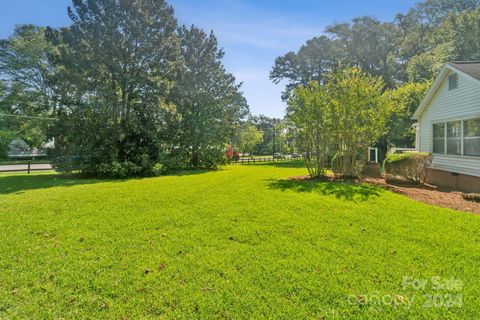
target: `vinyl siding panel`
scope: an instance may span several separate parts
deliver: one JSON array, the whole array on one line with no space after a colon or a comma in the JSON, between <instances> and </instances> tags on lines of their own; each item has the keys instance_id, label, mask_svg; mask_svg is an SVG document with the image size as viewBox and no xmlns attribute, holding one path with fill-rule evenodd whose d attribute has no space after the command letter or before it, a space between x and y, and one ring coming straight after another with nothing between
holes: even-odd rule
<instances>
[{"instance_id":1,"label":"vinyl siding panel","mask_svg":"<svg viewBox=\"0 0 480 320\"><path fill-rule=\"evenodd\" d=\"M441 85L422 114L419 119L419 131L420 135L419 144L419 150L423 152L432 152L432 124L436 122L466 119L464 118L480 117L480 81L475 80L458 73L458 88L453 90L448 90L448 78L447 76ZM473 157L442 155L433 155L432 168L458 173L480 177L480 158Z\"/></svg>"}]
</instances>

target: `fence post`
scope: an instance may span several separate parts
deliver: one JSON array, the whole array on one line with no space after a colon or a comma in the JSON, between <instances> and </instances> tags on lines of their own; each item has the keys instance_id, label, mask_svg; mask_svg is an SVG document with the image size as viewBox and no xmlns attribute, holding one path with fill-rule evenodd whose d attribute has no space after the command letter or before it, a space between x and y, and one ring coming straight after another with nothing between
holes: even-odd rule
<instances>
[{"instance_id":1,"label":"fence post","mask_svg":"<svg viewBox=\"0 0 480 320\"><path fill-rule=\"evenodd\" d=\"M29 175L31 171L31 160L29 160L28 163L28 168L27 169Z\"/></svg>"}]
</instances>

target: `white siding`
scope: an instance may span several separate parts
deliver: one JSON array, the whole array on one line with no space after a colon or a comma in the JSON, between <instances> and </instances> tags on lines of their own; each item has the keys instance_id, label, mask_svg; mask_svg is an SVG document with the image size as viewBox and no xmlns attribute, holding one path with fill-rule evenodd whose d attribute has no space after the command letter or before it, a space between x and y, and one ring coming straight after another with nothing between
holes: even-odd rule
<instances>
[{"instance_id":1,"label":"white siding","mask_svg":"<svg viewBox=\"0 0 480 320\"><path fill-rule=\"evenodd\" d=\"M420 117L419 121L420 143L419 150L423 152L432 152L432 124L436 122L454 120L459 120L474 117L480 117L480 82L458 73L458 88L453 90L449 90L448 85L448 77L445 78L425 110ZM433 155L432 168L458 173L476 176L480 176L480 158L472 157L441 155Z\"/></svg>"}]
</instances>

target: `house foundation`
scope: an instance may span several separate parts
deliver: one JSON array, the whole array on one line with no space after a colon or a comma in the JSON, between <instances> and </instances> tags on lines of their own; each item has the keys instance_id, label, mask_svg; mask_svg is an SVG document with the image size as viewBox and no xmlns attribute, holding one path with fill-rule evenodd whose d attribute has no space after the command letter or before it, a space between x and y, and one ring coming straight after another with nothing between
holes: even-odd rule
<instances>
[{"instance_id":1,"label":"house foundation","mask_svg":"<svg viewBox=\"0 0 480 320\"><path fill-rule=\"evenodd\" d=\"M464 192L469 193L480 193L480 177L478 177L456 173L436 169L428 168L427 173L426 182L429 184L441 187Z\"/></svg>"}]
</instances>

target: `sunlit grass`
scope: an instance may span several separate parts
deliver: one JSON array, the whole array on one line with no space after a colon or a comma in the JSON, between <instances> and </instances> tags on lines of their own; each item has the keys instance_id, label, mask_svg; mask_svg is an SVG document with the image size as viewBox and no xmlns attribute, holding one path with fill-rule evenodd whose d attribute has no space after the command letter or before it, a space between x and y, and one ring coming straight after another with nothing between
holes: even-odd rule
<instances>
[{"instance_id":1,"label":"sunlit grass","mask_svg":"<svg viewBox=\"0 0 480 320\"><path fill-rule=\"evenodd\" d=\"M480 283L478 279L480 268L480 217L422 204L396 194L366 185L289 181L284 178L306 174L299 161L273 164L229 166L217 172L200 171L156 178L109 181L64 179L52 173L0 175L0 319L65 319L213 318L356 319L457 318L474 319L480 317ZM462 295L462 306L428 306L429 295ZM434 276L458 279L464 285L461 290L433 290L431 280ZM419 291L402 284L405 276L428 281L427 286ZM397 297L385 303L377 302L374 297Z\"/></svg>"}]
</instances>

